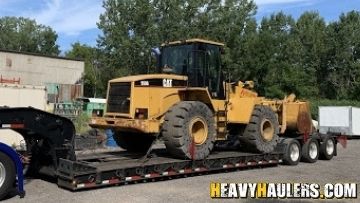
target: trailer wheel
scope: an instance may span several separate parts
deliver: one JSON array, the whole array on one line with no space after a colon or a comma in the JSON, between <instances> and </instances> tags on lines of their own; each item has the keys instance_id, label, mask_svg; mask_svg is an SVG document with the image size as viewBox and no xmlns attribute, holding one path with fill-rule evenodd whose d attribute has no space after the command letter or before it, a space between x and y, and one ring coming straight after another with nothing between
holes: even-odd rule
<instances>
[{"instance_id":1,"label":"trailer wheel","mask_svg":"<svg viewBox=\"0 0 360 203\"><path fill-rule=\"evenodd\" d=\"M196 101L184 101L176 104L168 110L165 116L162 128L162 133L167 151L172 155L176 157L197 160L206 158L209 155L213 148L216 134L214 117L212 111L204 103Z\"/></svg>"},{"instance_id":2,"label":"trailer wheel","mask_svg":"<svg viewBox=\"0 0 360 203\"><path fill-rule=\"evenodd\" d=\"M137 133L133 133L120 131L116 131L113 137L118 146L128 151L133 152L139 152L143 153L147 151L153 142L155 138L154 136L150 135L143 134Z\"/></svg>"},{"instance_id":3,"label":"trailer wheel","mask_svg":"<svg viewBox=\"0 0 360 203\"><path fill-rule=\"evenodd\" d=\"M277 117L274 111L269 107L261 105L256 105L254 109L251 117L249 123L246 127L244 133L239 138L242 146L243 146L249 151L264 153L268 153L272 152L275 148L279 139L278 135L279 131L279 125Z\"/></svg>"},{"instance_id":4,"label":"trailer wheel","mask_svg":"<svg viewBox=\"0 0 360 203\"><path fill-rule=\"evenodd\" d=\"M302 147L302 159L304 162L313 163L317 161L319 156L319 145L316 139L310 138Z\"/></svg>"},{"instance_id":5,"label":"trailer wheel","mask_svg":"<svg viewBox=\"0 0 360 203\"><path fill-rule=\"evenodd\" d=\"M322 143L321 142L320 149L320 158L324 160L331 160L333 158L335 151L336 144L335 143L334 139L330 137L326 137Z\"/></svg>"},{"instance_id":6,"label":"trailer wheel","mask_svg":"<svg viewBox=\"0 0 360 203\"><path fill-rule=\"evenodd\" d=\"M293 139L285 139L283 143L283 144L287 145L285 146L285 150L283 158L283 162L288 165L296 165L299 163L301 156L301 148L300 144L297 140Z\"/></svg>"},{"instance_id":7,"label":"trailer wheel","mask_svg":"<svg viewBox=\"0 0 360 203\"><path fill-rule=\"evenodd\" d=\"M15 174L16 176L15 170L15 166L13 161L5 154L1 152L0 153L0 200L4 198L6 196L10 189L12 189L13 185L15 181Z\"/></svg>"}]
</instances>

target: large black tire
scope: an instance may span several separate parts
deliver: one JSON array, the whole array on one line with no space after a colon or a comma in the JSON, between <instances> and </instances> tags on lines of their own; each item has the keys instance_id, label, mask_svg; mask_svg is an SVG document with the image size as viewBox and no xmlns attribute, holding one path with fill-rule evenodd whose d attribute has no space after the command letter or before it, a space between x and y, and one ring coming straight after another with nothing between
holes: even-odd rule
<instances>
[{"instance_id":1,"label":"large black tire","mask_svg":"<svg viewBox=\"0 0 360 203\"><path fill-rule=\"evenodd\" d=\"M323 141L320 146L320 154L319 158L323 160L331 160L333 157L335 153L336 145L334 139L330 137L325 137Z\"/></svg>"},{"instance_id":2,"label":"large black tire","mask_svg":"<svg viewBox=\"0 0 360 203\"><path fill-rule=\"evenodd\" d=\"M133 152L138 152L142 153L147 152L153 142L155 138L154 136L145 134L135 133L126 132L120 131L116 131L113 136L114 139L118 146L128 151Z\"/></svg>"},{"instance_id":3,"label":"large black tire","mask_svg":"<svg viewBox=\"0 0 360 203\"><path fill-rule=\"evenodd\" d=\"M288 138L284 140L282 144L285 144L285 148L283 158L283 163L289 165L297 165L299 162L301 158L301 148L300 144L297 140L290 138Z\"/></svg>"},{"instance_id":4,"label":"large black tire","mask_svg":"<svg viewBox=\"0 0 360 203\"><path fill-rule=\"evenodd\" d=\"M0 200L4 198L13 187L15 180L16 173L15 168L14 162L5 154L1 152L0 153Z\"/></svg>"},{"instance_id":5,"label":"large black tire","mask_svg":"<svg viewBox=\"0 0 360 203\"><path fill-rule=\"evenodd\" d=\"M175 157L189 159L198 160L206 158L209 155L213 148L216 134L215 123L213 112L210 110L208 106L201 102L195 101L182 101L171 107L165 116L162 128L162 133L167 151Z\"/></svg>"},{"instance_id":6,"label":"large black tire","mask_svg":"<svg viewBox=\"0 0 360 203\"><path fill-rule=\"evenodd\" d=\"M279 124L277 116L273 110L269 106L257 105L254 108L253 112L248 125L246 127L243 134L239 136L240 142L242 147L243 147L248 151L264 153L268 153L272 152L275 148L278 142Z\"/></svg>"},{"instance_id":7,"label":"large black tire","mask_svg":"<svg viewBox=\"0 0 360 203\"><path fill-rule=\"evenodd\" d=\"M317 140L312 138L309 138L302 147L302 161L309 163L314 163L318 160L319 154L319 145Z\"/></svg>"}]
</instances>

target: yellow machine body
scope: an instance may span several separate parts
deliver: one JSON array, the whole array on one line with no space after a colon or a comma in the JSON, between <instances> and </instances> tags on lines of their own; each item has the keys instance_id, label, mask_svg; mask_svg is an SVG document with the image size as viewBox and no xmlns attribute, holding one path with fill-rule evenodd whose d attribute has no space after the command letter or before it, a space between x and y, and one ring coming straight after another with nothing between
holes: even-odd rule
<instances>
[{"instance_id":1,"label":"yellow machine body","mask_svg":"<svg viewBox=\"0 0 360 203\"><path fill-rule=\"evenodd\" d=\"M248 124L252 114L255 105L262 105L269 106L278 115L278 119L280 126L280 134L284 134L287 131L295 131L301 133L311 133L312 129L311 119L308 102L302 101L295 101L293 95L283 100L270 100L263 97L258 97L257 93L251 90L247 83L238 82L237 84L229 83L223 83L225 91L226 98L222 100L211 98L210 94L206 88L202 88L186 87L187 77L178 75L166 74L146 74L119 78L109 81L107 101L108 103L106 112L104 117L96 117L92 118L90 125L97 128L111 128L117 130L155 135L161 131L161 127L165 114L172 106L181 101L200 101L208 105L214 113L216 122L222 121L228 124ZM111 90L112 86L118 84L127 84L126 87L129 93L125 99L128 103L128 110L122 113L112 112L110 108L112 99L118 99L113 97ZM222 140L226 139L226 133L219 133L215 139ZM150 81L155 81L156 85L152 85ZM224 112L219 117L219 112ZM225 128L217 131L225 131ZM218 125L217 128L222 128ZM171 85L166 83L172 83Z\"/></svg>"},{"instance_id":2,"label":"yellow machine body","mask_svg":"<svg viewBox=\"0 0 360 203\"><path fill-rule=\"evenodd\" d=\"M154 136L161 135L166 116L174 106L181 112L181 102L200 102L206 105L211 111L216 131L215 140L228 140L228 126L238 129L249 124L255 111L260 111L265 108L267 115L272 114L269 118L274 122L268 129L264 123L270 122L267 118L260 124L259 130L263 133L264 128L270 130L269 136L263 135L263 140L265 144L276 134L297 133L309 133L313 130L308 101L295 101L295 95L291 95L282 100L272 100L261 97L253 90L254 83L250 81L230 83L224 81L220 56L223 52L224 44L201 39L192 39L188 40L178 41L162 44L161 51L159 55L159 74L152 74L129 76L110 80L108 86L106 111L104 116L92 118L90 126L95 128L114 129L120 136L128 134L127 139L132 139L140 134ZM206 121L200 116L195 116L193 121L187 123L194 132L189 134L196 134L197 126L201 124L203 128L198 134L214 128L207 126ZM177 150L172 143L168 143L170 149ZM131 143L125 140L119 143ZM195 120L202 120L195 125ZM207 134L199 138L207 138ZM178 126L173 122L171 126ZM178 118L173 116L172 119L176 120Z\"/></svg>"}]
</instances>

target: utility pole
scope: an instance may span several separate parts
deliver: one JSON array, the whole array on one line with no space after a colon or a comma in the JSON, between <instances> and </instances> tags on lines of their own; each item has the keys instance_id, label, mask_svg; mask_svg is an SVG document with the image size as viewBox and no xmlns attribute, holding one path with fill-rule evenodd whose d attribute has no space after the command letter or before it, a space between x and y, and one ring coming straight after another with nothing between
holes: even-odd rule
<instances>
[{"instance_id":1,"label":"utility pole","mask_svg":"<svg viewBox=\"0 0 360 203\"><path fill-rule=\"evenodd\" d=\"M99 61L95 59L92 63L92 67L94 72L94 80L95 78L94 85L94 96L92 97L96 98L97 94L96 95L97 91L97 87L98 73L98 69Z\"/></svg>"}]
</instances>

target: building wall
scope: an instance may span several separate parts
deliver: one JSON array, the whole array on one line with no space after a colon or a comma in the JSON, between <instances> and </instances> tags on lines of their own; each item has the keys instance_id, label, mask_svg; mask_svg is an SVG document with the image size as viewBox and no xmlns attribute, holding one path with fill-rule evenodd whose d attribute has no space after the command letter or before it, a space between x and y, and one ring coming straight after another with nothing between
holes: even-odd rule
<instances>
[{"instance_id":1,"label":"building wall","mask_svg":"<svg viewBox=\"0 0 360 203\"><path fill-rule=\"evenodd\" d=\"M0 49L0 74L2 78L11 79L20 79L21 84L35 85L58 84L73 84L78 83L81 78L84 71L84 61L71 60L63 58L42 56L36 55L19 53L15 52L1 51Z\"/></svg>"},{"instance_id":2,"label":"building wall","mask_svg":"<svg viewBox=\"0 0 360 203\"><path fill-rule=\"evenodd\" d=\"M84 73L84 62L79 60L73 60L66 58L60 57L46 56L28 53L0 50L0 82L11 83L15 83L23 85L37 85L46 86L48 93L47 97L50 103L63 102L69 102L79 97L83 97L83 85L80 81Z\"/></svg>"}]
</instances>

